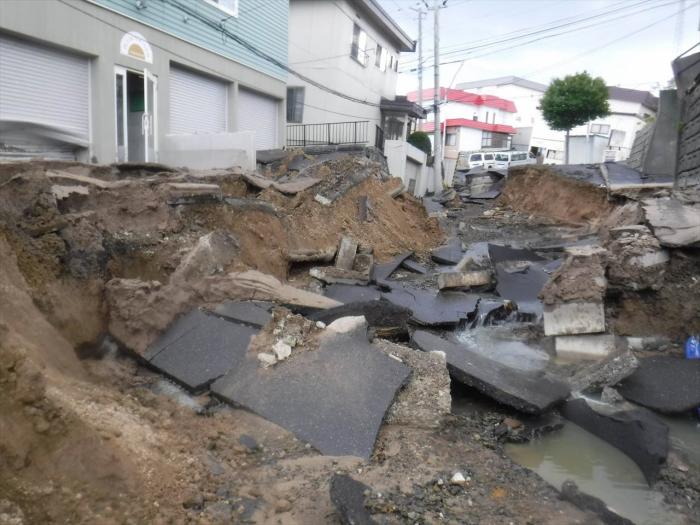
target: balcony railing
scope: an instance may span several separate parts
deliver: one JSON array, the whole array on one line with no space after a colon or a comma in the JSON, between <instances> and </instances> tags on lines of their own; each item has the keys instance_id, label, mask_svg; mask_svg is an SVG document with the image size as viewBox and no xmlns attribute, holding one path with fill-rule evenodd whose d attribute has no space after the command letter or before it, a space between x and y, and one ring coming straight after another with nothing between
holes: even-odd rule
<instances>
[{"instance_id":1,"label":"balcony railing","mask_svg":"<svg viewBox=\"0 0 700 525\"><path fill-rule=\"evenodd\" d=\"M313 124L291 124L287 126L287 147L302 147L316 145L366 144L369 140L368 130L369 121L355 121L353 122L344 122Z\"/></svg>"}]
</instances>

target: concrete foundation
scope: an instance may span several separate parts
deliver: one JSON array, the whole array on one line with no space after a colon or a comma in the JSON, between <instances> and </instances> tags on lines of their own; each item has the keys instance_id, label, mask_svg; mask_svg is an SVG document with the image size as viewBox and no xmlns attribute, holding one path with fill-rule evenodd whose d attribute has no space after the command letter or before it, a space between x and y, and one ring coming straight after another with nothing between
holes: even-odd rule
<instances>
[{"instance_id":1,"label":"concrete foundation","mask_svg":"<svg viewBox=\"0 0 700 525\"><path fill-rule=\"evenodd\" d=\"M584 334L600 333L605 331L605 321L604 308L602 303L592 302L570 302L544 306L544 329L545 335L550 336Z\"/></svg>"},{"instance_id":2,"label":"concrete foundation","mask_svg":"<svg viewBox=\"0 0 700 525\"><path fill-rule=\"evenodd\" d=\"M559 357L577 359L597 359L606 357L612 353L615 349L615 336L610 334L584 334L582 335L565 335L556 337L555 346L556 352Z\"/></svg>"},{"instance_id":3,"label":"concrete foundation","mask_svg":"<svg viewBox=\"0 0 700 525\"><path fill-rule=\"evenodd\" d=\"M178 135L167 135L164 140L160 156L162 162L169 165L197 169L205 169L228 168L237 166L245 170L255 170L256 165L255 144L255 132L232 132L231 133Z\"/></svg>"}]
</instances>

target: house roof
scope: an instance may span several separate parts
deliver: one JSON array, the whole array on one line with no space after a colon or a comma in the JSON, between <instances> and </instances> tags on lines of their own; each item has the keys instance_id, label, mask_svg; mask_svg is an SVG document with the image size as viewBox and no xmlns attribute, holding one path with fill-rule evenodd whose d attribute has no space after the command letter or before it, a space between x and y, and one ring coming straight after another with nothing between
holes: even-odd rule
<instances>
[{"instance_id":1,"label":"house roof","mask_svg":"<svg viewBox=\"0 0 700 525\"><path fill-rule=\"evenodd\" d=\"M609 86L608 89L609 95L609 99L638 103L646 107L651 110L656 111L658 110L658 97L656 97L647 91L636 90L632 89L613 86Z\"/></svg>"},{"instance_id":2,"label":"house roof","mask_svg":"<svg viewBox=\"0 0 700 525\"><path fill-rule=\"evenodd\" d=\"M441 87L439 90L439 99L477 106L482 105L514 113L517 112L516 106L512 101L491 95L482 95L471 93L458 89L453 89ZM434 89L424 89L422 93L424 101L432 99L434 94ZM418 91L408 93L407 98L412 101L417 100Z\"/></svg>"},{"instance_id":3,"label":"house roof","mask_svg":"<svg viewBox=\"0 0 700 525\"><path fill-rule=\"evenodd\" d=\"M493 124L485 122L468 119L459 118L457 119L446 119L441 125L441 130L445 127L464 127L500 133L516 134L517 130L512 126L501 124ZM424 122L421 127L423 131L429 132L434 130L434 122Z\"/></svg>"},{"instance_id":4,"label":"house roof","mask_svg":"<svg viewBox=\"0 0 700 525\"><path fill-rule=\"evenodd\" d=\"M505 76L462 83L457 84L457 88L464 90L469 89L493 86L508 85L516 85L545 93L548 87L547 85L532 81L521 77L513 76Z\"/></svg>"},{"instance_id":5,"label":"house roof","mask_svg":"<svg viewBox=\"0 0 700 525\"><path fill-rule=\"evenodd\" d=\"M380 104L381 111L386 111L404 113L416 118L422 119L426 117L427 110L417 104L408 100L406 96L397 96L392 100L382 97Z\"/></svg>"},{"instance_id":6,"label":"house roof","mask_svg":"<svg viewBox=\"0 0 700 525\"><path fill-rule=\"evenodd\" d=\"M416 41L410 38L392 18L387 13L381 6L377 0L350 0L350 4L359 10L375 23L378 27L384 31L386 36L392 40L397 46L398 51L403 52L414 52L416 48Z\"/></svg>"}]
</instances>

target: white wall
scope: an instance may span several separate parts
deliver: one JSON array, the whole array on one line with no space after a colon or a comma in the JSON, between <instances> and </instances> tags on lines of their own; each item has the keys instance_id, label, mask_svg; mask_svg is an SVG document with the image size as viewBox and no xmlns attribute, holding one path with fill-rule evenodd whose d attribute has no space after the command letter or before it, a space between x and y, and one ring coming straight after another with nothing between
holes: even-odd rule
<instances>
[{"instance_id":1,"label":"white wall","mask_svg":"<svg viewBox=\"0 0 700 525\"><path fill-rule=\"evenodd\" d=\"M377 42L398 60L399 53L395 45L391 44L364 16L360 16L347 0L329 1L305 0L291 0L290 4L289 23L289 63L290 67L326 86L351 96L378 104L382 97L394 99L396 89L397 73L387 65L386 71L382 71L375 64L375 53ZM305 93L303 123L321 123L369 120L370 139L373 143L375 126L380 124L380 108L350 101L317 88L290 74L288 80L288 86L305 86ZM363 66L350 56L355 22L367 33L367 64Z\"/></svg>"},{"instance_id":2,"label":"white wall","mask_svg":"<svg viewBox=\"0 0 700 525\"><path fill-rule=\"evenodd\" d=\"M418 197L422 196L428 191L435 191L436 185L433 176L433 170L426 167L427 156L424 152L404 141L400 140L385 140L385 154L389 171L392 176L400 178L407 189L413 185L414 187L413 194Z\"/></svg>"}]
</instances>

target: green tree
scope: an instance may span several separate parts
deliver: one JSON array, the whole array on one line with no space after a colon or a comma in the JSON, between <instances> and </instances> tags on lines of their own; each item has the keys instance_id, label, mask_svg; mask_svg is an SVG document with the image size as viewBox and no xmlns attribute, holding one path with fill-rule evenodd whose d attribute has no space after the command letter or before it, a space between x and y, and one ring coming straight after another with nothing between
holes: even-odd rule
<instances>
[{"instance_id":1,"label":"green tree","mask_svg":"<svg viewBox=\"0 0 700 525\"><path fill-rule=\"evenodd\" d=\"M604 81L601 77L592 78L586 71L567 76L562 79L554 79L541 100L540 107L544 118L552 129L566 131L565 156L565 162L569 164L569 132L573 128L595 119L609 114L608 95L608 90Z\"/></svg>"},{"instance_id":2,"label":"green tree","mask_svg":"<svg viewBox=\"0 0 700 525\"><path fill-rule=\"evenodd\" d=\"M431 155L431 151L432 147L428 134L424 132L420 131L416 131L411 133L407 139L407 142L426 153L427 155Z\"/></svg>"}]
</instances>

